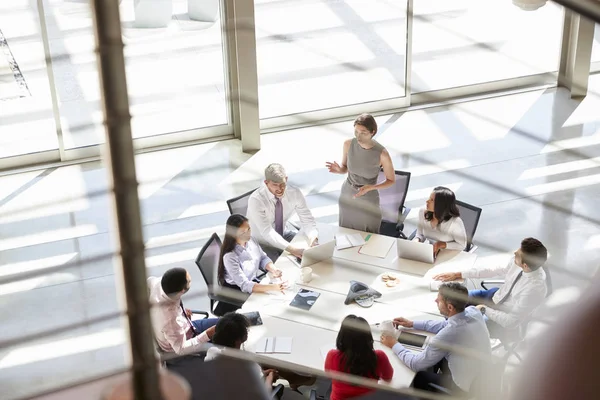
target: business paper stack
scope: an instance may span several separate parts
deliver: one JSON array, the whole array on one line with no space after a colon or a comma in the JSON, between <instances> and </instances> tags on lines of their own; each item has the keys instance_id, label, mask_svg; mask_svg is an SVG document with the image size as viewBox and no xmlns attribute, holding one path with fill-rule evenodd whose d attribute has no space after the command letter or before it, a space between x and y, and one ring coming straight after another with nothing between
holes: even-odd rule
<instances>
[{"instance_id":1,"label":"business paper stack","mask_svg":"<svg viewBox=\"0 0 600 400\"><path fill-rule=\"evenodd\" d=\"M343 235L339 235L335 237L336 243L336 248L339 250L345 249L353 247L361 246L366 243L360 234L356 233L356 234Z\"/></svg>"},{"instance_id":2,"label":"business paper stack","mask_svg":"<svg viewBox=\"0 0 600 400\"><path fill-rule=\"evenodd\" d=\"M263 353L267 354L278 353L292 353L292 345L293 337L264 337L257 343L255 349L256 353Z\"/></svg>"}]
</instances>

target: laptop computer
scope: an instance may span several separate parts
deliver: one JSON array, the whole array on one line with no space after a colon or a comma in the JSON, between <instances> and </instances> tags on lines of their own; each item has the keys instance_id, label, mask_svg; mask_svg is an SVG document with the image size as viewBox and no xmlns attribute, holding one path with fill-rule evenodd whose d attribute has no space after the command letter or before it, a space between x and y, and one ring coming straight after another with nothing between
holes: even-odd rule
<instances>
[{"instance_id":1,"label":"laptop computer","mask_svg":"<svg viewBox=\"0 0 600 400\"><path fill-rule=\"evenodd\" d=\"M427 242L421 243L421 242L399 239L397 241L398 257L400 258L413 260L431 264L433 264L435 260L435 257L433 249L433 245Z\"/></svg>"},{"instance_id":2,"label":"laptop computer","mask_svg":"<svg viewBox=\"0 0 600 400\"><path fill-rule=\"evenodd\" d=\"M303 256L300 261L294 256L290 255L289 257L297 266L302 267L307 267L316 263L327 260L332 258L335 247L335 241L333 240L310 248L304 249Z\"/></svg>"}]
</instances>

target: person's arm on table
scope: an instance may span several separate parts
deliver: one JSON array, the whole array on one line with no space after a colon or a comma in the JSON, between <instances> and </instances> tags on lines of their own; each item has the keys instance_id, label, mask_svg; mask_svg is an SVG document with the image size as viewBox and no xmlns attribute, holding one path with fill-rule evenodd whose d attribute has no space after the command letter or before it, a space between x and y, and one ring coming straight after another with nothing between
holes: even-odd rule
<instances>
[{"instance_id":1,"label":"person's arm on table","mask_svg":"<svg viewBox=\"0 0 600 400\"><path fill-rule=\"evenodd\" d=\"M414 352L407 349L392 336L390 336L383 334L381 340L382 344L392 349L392 350L407 367L416 372L425 370L433 366L443 359L449 352L430 344L421 352Z\"/></svg>"},{"instance_id":2,"label":"person's arm on table","mask_svg":"<svg viewBox=\"0 0 600 400\"><path fill-rule=\"evenodd\" d=\"M440 331L447 325L447 320L432 320L414 321L401 317L397 317L399 318L394 318L393 323L396 327L401 326L408 328L411 328L437 334Z\"/></svg>"},{"instance_id":3,"label":"person's arm on table","mask_svg":"<svg viewBox=\"0 0 600 400\"><path fill-rule=\"evenodd\" d=\"M500 278L505 278L506 275L511 265L510 261L507 265L503 266L497 266L482 268L477 268L477 267L461 272L454 272L438 274L433 276L433 280L448 281L455 281L460 279L489 278L497 277Z\"/></svg>"},{"instance_id":4,"label":"person's arm on table","mask_svg":"<svg viewBox=\"0 0 600 400\"><path fill-rule=\"evenodd\" d=\"M375 350L378 358L377 360L379 369L381 372L380 379L386 382L390 382L392 380L394 372L393 368L387 356L384 352L379 350Z\"/></svg>"},{"instance_id":5,"label":"person's arm on table","mask_svg":"<svg viewBox=\"0 0 600 400\"><path fill-rule=\"evenodd\" d=\"M278 291L283 291L283 284L259 284L248 279L248 278L243 272L237 255L228 252L223 258L225 269L229 278L239 287L242 292L249 294L257 292Z\"/></svg>"}]
</instances>

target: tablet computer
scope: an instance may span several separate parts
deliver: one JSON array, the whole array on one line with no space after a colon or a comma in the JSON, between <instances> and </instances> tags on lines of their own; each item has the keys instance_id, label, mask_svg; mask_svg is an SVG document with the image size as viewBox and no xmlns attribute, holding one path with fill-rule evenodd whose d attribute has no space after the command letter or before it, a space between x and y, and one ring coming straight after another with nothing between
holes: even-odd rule
<instances>
[{"instance_id":1,"label":"tablet computer","mask_svg":"<svg viewBox=\"0 0 600 400\"><path fill-rule=\"evenodd\" d=\"M250 322L251 327L252 326L256 326L264 324L263 323L260 315L259 312L249 312L247 313L242 313Z\"/></svg>"},{"instance_id":2,"label":"tablet computer","mask_svg":"<svg viewBox=\"0 0 600 400\"><path fill-rule=\"evenodd\" d=\"M400 344L411 346L422 349L425 345L428 336L424 335L405 331L402 331L397 339Z\"/></svg>"}]
</instances>

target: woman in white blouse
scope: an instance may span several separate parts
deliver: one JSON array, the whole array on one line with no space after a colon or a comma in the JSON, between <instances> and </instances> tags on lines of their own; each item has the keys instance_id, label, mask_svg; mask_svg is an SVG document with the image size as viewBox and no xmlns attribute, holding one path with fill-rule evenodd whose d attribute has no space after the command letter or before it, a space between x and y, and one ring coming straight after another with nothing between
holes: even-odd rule
<instances>
[{"instance_id":1,"label":"woman in white blouse","mask_svg":"<svg viewBox=\"0 0 600 400\"><path fill-rule=\"evenodd\" d=\"M226 232L221 249L218 268L218 282L220 286L239 291L248 295L255 292L280 291L284 290L283 283L275 284L261 284L257 282L257 275L260 269L271 273L274 278L281 277L281 271L276 268L255 239L251 238L251 230L248 219L244 216L239 214L233 214L228 219L226 225ZM239 308L239 304L230 304L220 301L213 314L221 315ZM234 299L231 303L237 303Z\"/></svg>"},{"instance_id":2,"label":"woman in white blouse","mask_svg":"<svg viewBox=\"0 0 600 400\"><path fill-rule=\"evenodd\" d=\"M439 186L434 189L426 203L426 208L419 210L419 218L417 232L415 239L421 242L428 240L435 241L434 246L434 254L442 249L463 250L467 247L467 237L465 228L462 220L459 215L459 210L456 204L455 194L449 189L445 187Z\"/></svg>"}]
</instances>

